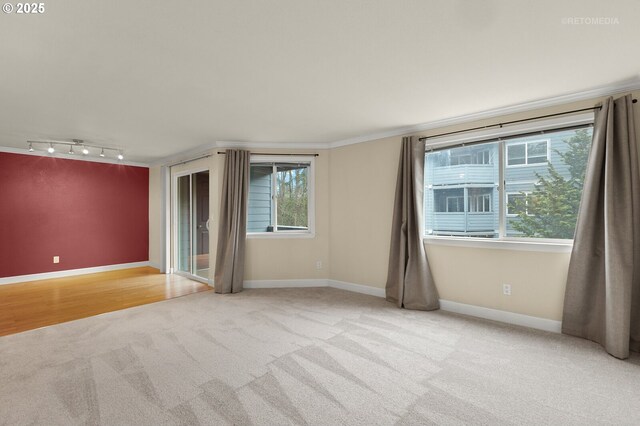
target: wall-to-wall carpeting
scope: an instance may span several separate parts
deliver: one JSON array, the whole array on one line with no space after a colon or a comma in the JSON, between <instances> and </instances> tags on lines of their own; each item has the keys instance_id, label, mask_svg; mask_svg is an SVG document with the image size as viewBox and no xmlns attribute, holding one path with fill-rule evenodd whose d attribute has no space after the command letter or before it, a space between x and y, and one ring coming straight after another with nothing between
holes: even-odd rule
<instances>
[{"instance_id":1,"label":"wall-to-wall carpeting","mask_svg":"<svg viewBox=\"0 0 640 426\"><path fill-rule=\"evenodd\" d=\"M13 425L32 424L237 424L387 425L396 424L640 424L640 358L636 355L626 362L608 356L599 346L586 340L472 319L448 313L400 310L381 299L329 288L250 290L232 296L206 292L0 338L0 423Z\"/></svg>"}]
</instances>

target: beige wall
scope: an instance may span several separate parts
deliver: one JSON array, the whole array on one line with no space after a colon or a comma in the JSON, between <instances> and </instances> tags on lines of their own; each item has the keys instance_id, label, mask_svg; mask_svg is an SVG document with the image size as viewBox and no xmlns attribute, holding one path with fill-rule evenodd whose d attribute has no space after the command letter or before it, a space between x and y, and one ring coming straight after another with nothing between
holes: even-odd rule
<instances>
[{"instance_id":1,"label":"beige wall","mask_svg":"<svg viewBox=\"0 0 640 426\"><path fill-rule=\"evenodd\" d=\"M397 165L400 149L399 138L390 138L381 140L338 148L331 151L330 178L330 198L331 242L330 247L331 279L376 287L384 287L386 276L390 238L390 231L397 172Z\"/></svg>"},{"instance_id":2,"label":"beige wall","mask_svg":"<svg viewBox=\"0 0 640 426\"><path fill-rule=\"evenodd\" d=\"M149 263L153 266L159 269L162 257L162 244L161 240L162 230L162 185L160 167L150 167L149 170Z\"/></svg>"},{"instance_id":3,"label":"beige wall","mask_svg":"<svg viewBox=\"0 0 640 426\"><path fill-rule=\"evenodd\" d=\"M563 298L570 253L555 253L483 248L473 248L432 245L427 244L427 254L441 299L555 320L561 320ZM512 296L505 296L502 292L502 284L510 284L512 288Z\"/></svg>"},{"instance_id":4,"label":"beige wall","mask_svg":"<svg viewBox=\"0 0 640 426\"><path fill-rule=\"evenodd\" d=\"M331 279L383 288L386 280L393 198L401 136L332 149L330 170L331 238ZM564 289L570 254L436 245L427 245L427 251L441 299L555 320L561 320ZM592 106L597 100L582 102L518 114L446 128L434 129L423 135L433 134ZM512 296L502 296L502 284L512 284ZM640 135L640 108L635 104L636 124Z\"/></svg>"}]
</instances>

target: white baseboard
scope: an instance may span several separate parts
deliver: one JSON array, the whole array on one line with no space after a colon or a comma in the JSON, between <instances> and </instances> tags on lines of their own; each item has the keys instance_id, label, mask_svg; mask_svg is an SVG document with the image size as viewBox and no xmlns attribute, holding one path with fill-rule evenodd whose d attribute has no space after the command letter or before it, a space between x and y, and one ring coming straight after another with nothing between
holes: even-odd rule
<instances>
[{"instance_id":1,"label":"white baseboard","mask_svg":"<svg viewBox=\"0 0 640 426\"><path fill-rule=\"evenodd\" d=\"M109 265L94 267L69 270L42 273L16 276L0 278L0 285L10 284L33 281L81 275L118 270L133 268L151 266L147 260L142 262L137 262L121 264Z\"/></svg>"},{"instance_id":2,"label":"white baseboard","mask_svg":"<svg viewBox=\"0 0 640 426\"><path fill-rule=\"evenodd\" d=\"M351 283L335 280L328 280L328 286L335 288L349 291L383 298L386 296L384 288L373 287L364 285Z\"/></svg>"},{"instance_id":3,"label":"white baseboard","mask_svg":"<svg viewBox=\"0 0 640 426\"><path fill-rule=\"evenodd\" d=\"M553 320L494 309L440 299L440 306L443 311L451 312L485 319L557 333L561 333L561 322ZM296 279L292 280L254 280L244 281L244 287L249 289L266 288L292 288L315 287L330 287L363 294L384 298L385 294L385 288L373 287L364 285L329 279Z\"/></svg>"},{"instance_id":4,"label":"white baseboard","mask_svg":"<svg viewBox=\"0 0 640 426\"><path fill-rule=\"evenodd\" d=\"M349 291L364 294L380 297L385 297L385 290L381 288L377 288L368 286L329 279L288 279L284 280L245 280L243 284L244 288L252 289L279 288L297 288L320 287L330 287Z\"/></svg>"},{"instance_id":5,"label":"white baseboard","mask_svg":"<svg viewBox=\"0 0 640 426\"><path fill-rule=\"evenodd\" d=\"M297 288L320 287L327 287L328 285L326 279L287 279L285 280L246 280L242 283L244 288L253 289L278 288Z\"/></svg>"},{"instance_id":6,"label":"white baseboard","mask_svg":"<svg viewBox=\"0 0 640 426\"><path fill-rule=\"evenodd\" d=\"M561 333L561 321L557 321L538 317L531 316L505 311L488 308L479 306L466 304L440 299L440 306L442 310L500 322L502 322L527 327L557 333Z\"/></svg>"}]
</instances>

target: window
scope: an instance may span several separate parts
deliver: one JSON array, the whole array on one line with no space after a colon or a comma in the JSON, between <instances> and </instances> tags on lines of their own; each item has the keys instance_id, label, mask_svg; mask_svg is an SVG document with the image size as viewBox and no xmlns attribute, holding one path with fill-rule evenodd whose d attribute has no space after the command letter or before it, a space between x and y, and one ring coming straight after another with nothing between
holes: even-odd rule
<instances>
[{"instance_id":1,"label":"window","mask_svg":"<svg viewBox=\"0 0 640 426\"><path fill-rule=\"evenodd\" d=\"M490 151L485 149L478 150L471 148L466 150L466 152L452 154L450 158L450 164L453 165L476 164L490 164Z\"/></svg>"},{"instance_id":2,"label":"window","mask_svg":"<svg viewBox=\"0 0 640 426\"><path fill-rule=\"evenodd\" d=\"M494 152L490 149L480 146L470 146L468 147L462 147L455 150L439 151L434 160L438 162L440 166L452 166L475 165L489 165L493 163L493 156Z\"/></svg>"},{"instance_id":3,"label":"window","mask_svg":"<svg viewBox=\"0 0 640 426\"><path fill-rule=\"evenodd\" d=\"M544 163L548 163L548 148L549 140L537 141L517 142L507 143L506 147L507 151L507 165L511 167L512 166L531 165Z\"/></svg>"},{"instance_id":4,"label":"window","mask_svg":"<svg viewBox=\"0 0 640 426\"><path fill-rule=\"evenodd\" d=\"M529 215L528 208L529 196L528 198L529 193L520 192L522 193L507 193L507 212L506 212L508 216L515 216L523 214Z\"/></svg>"},{"instance_id":5,"label":"window","mask_svg":"<svg viewBox=\"0 0 640 426\"><path fill-rule=\"evenodd\" d=\"M491 193L494 192L490 189L488 190L477 188L469 188L469 211L473 213L489 213L492 211L491 204Z\"/></svg>"},{"instance_id":6,"label":"window","mask_svg":"<svg viewBox=\"0 0 640 426\"><path fill-rule=\"evenodd\" d=\"M569 128L546 127L544 131L545 139L541 140L539 135L531 136L530 126L522 137L515 133L505 134L496 140L477 143L465 139L466 146L455 146L427 152L425 158L424 220L426 234L439 236L476 237L496 239L524 239L569 240L573 238L592 135L592 115L581 120L580 125ZM534 164L538 167L515 167Z\"/></svg>"},{"instance_id":7,"label":"window","mask_svg":"<svg viewBox=\"0 0 640 426\"><path fill-rule=\"evenodd\" d=\"M447 205L446 211L449 212L456 212L454 213L463 212L464 210L464 198L461 196L448 196L450 197L446 197L446 207Z\"/></svg>"},{"instance_id":8,"label":"window","mask_svg":"<svg viewBox=\"0 0 640 426\"><path fill-rule=\"evenodd\" d=\"M313 181L313 159L306 157L297 158L275 157L266 161L266 156L258 156L251 159L247 222L247 230L249 234L279 235L292 234L313 234L313 229Z\"/></svg>"},{"instance_id":9,"label":"window","mask_svg":"<svg viewBox=\"0 0 640 426\"><path fill-rule=\"evenodd\" d=\"M455 189L435 190L435 211L441 213L458 213L464 211L464 193L463 188Z\"/></svg>"}]
</instances>

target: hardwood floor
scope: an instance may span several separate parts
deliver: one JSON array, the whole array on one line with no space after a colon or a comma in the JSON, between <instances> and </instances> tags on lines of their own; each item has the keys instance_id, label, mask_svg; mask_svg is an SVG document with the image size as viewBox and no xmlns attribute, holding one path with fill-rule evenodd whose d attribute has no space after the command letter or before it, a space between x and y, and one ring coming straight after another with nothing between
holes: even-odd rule
<instances>
[{"instance_id":1,"label":"hardwood floor","mask_svg":"<svg viewBox=\"0 0 640 426\"><path fill-rule=\"evenodd\" d=\"M212 289L207 285L181 276L160 274L158 270L150 267L144 267L116 271L6 285L0 285L0 336L11 334L95 315L182 296Z\"/></svg>"}]
</instances>

